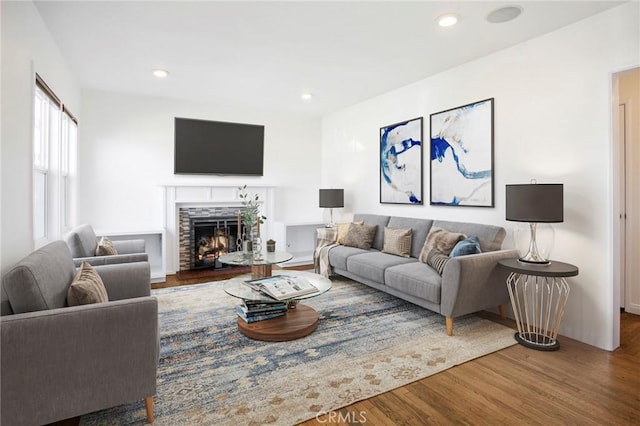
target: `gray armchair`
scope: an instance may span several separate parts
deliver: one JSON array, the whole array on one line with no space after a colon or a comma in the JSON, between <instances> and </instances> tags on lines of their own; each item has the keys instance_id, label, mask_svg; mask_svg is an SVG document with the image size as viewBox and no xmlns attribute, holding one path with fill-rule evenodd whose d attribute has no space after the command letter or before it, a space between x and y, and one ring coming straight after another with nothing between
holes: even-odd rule
<instances>
[{"instance_id":1,"label":"gray armchair","mask_svg":"<svg viewBox=\"0 0 640 426\"><path fill-rule=\"evenodd\" d=\"M144 261L148 261L148 256L145 252L145 243L144 239L118 240L111 241L118 254L117 255L97 256L95 255L99 240L90 224L84 224L78 226L69 232L64 239L68 246L77 268L85 260L93 266L121 263Z\"/></svg>"},{"instance_id":2,"label":"gray armchair","mask_svg":"<svg viewBox=\"0 0 640 426\"><path fill-rule=\"evenodd\" d=\"M0 329L0 387L0 425L27 425L46 424L138 400L145 400L148 422L153 423L153 396L156 392L156 373L158 357L158 316L157 299L150 296L150 274L148 261L100 266L95 267L106 288L110 302L69 307L66 303L67 290L76 272L73 260L65 241L55 241L35 251L22 260L4 276L2 283Z\"/></svg>"}]
</instances>

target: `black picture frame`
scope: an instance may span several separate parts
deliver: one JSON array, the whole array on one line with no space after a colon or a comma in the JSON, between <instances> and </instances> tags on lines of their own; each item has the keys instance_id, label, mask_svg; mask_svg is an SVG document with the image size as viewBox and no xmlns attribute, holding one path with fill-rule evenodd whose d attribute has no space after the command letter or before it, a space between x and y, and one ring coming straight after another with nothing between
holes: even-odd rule
<instances>
[{"instance_id":1,"label":"black picture frame","mask_svg":"<svg viewBox=\"0 0 640 426\"><path fill-rule=\"evenodd\" d=\"M494 207L494 98L486 99L436 113L430 115L430 205L470 207Z\"/></svg>"}]
</instances>

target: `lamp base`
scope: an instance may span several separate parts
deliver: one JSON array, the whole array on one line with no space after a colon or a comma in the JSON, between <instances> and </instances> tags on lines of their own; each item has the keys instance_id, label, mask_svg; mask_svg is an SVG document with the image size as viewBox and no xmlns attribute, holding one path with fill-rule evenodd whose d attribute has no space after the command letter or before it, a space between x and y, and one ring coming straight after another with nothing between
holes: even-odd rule
<instances>
[{"instance_id":1,"label":"lamp base","mask_svg":"<svg viewBox=\"0 0 640 426\"><path fill-rule=\"evenodd\" d=\"M549 260L531 260L524 258L519 258L518 261L522 263L525 263L529 265L548 265L552 262Z\"/></svg>"},{"instance_id":2,"label":"lamp base","mask_svg":"<svg viewBox=\"0 0 640 426\"><path fill-rule=\"evenodd\" d=\"M554 230L548 223L529 223L528 226L519 226L514 229L514 243L519 255L519 262L531 265L549 265L549 255L553 246L554 238Z\"/></svg>"}]
</instances>

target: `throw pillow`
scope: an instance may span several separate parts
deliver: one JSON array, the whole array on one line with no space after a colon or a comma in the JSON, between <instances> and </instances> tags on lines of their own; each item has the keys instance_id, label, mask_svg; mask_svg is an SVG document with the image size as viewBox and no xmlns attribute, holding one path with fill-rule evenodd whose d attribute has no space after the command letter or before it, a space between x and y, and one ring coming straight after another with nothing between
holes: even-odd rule
<instances>
[{"instance_id":1,"label":"throw pillow","mask_svg":"<svg viewBox=\"0 0 640 426\"><path fill-rule=\"evenodd\" d=\"M103 236L100 240L96 249L96 256L114 255L118 254L112 242L107 238Z\"/></svg>"},{"instance_id":2,"label":"throw pillow","mask_svg":"<svg viewBox=\"0 0 640 426\"><path fill-rule=\"evenodd\" d=\"M432 250L434 249L445 255L449 255L452 250L458 242L466 238L465 234L450 232L438 227L432 227L428 234L420 254L419 260L427 264L427 257Z\"/></svg>"},{"instance_id":3,"label":"throw pillow","mask_svg":"<svg viewBox=\"0 0 640 426\"><path fill-rule=\"evenodd\" d=\"M364 221L355 221L357 222L345 223L338 223L337 226L337 236L336 243L344 246L349 227L352 223L360 225L364 225Z\"/></svg>"},{"instance_id":4,"label":"throw pillow","mask_svg":"<svg viewBox=\"0 0 640 426\"><path fill-rule=\"evenodd\" d=\"M438 272L438 274L442 275L444 269L447 263L451 258L447 255L443 254L434 248L427 256L427 261L426 263Z\"/></svg>"},{"instance_id":5,"label":"throw pillow","mask_svg":"<svg viewBox=\"0 0 640 426\"><path fill-rule=\"evenodd\" d=\"M473 236L457 243L449 255L450 257L454 257L468 255L472 254L481 253L481 250L479 240L477 236Z\"/></svg>"},{"instance_id":6,"label":"throw pillow","mask_svg":"<svg viewBox=\"0 0 640 426\"><path fill-rule=\"evenodd\" d=\"M345 241L344 245L354 247L360 248L366 250L370 249L374 238L376 233L377 225L368 226L366 225L360 225L352 223L349 228Z\"/></svg>"},{"instance_id":7,"label":"throw pillow","mask_svg":"<svg viewBox=\"0 0 640 426\"><path fill-rule=\"evenodd\" d=\"M86 260L82 264L79 270L76 274L67 292L67 302L69 306L73 306L97 303L103 303L108 302L108 296L102 280L96 271Z\"/></svg>"},{"instance_id":8,"label":"throw pillow","mask_svg":"<svg viewBox=\"0 0 640 426\"><path fill-rule=\"evenodd\" d=\"M410 257L412 238L412 229L392 228L384 227L384 239L383 252L406 257Z\"/></svg>"}]
</instances>

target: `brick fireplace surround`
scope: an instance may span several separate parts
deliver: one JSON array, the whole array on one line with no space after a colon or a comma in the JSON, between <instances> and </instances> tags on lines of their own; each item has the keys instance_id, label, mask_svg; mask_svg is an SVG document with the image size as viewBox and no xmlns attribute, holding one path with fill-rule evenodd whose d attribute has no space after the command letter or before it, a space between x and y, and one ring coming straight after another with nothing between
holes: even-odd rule
<instances>
[{"instance_id":1,"label":"brick fireplace surround","mask_svg":"<svg viewBox=\"0 0 640 426\"><path fill-rule=\"evenodd\" d=\"M181 244L186 237L180 233L182 227L184 235L184 220L188 222L190 215L201 213L209 213L216 215L234 216L243 208L239 196L239 185L218 186L208 185L187 184L181 185L162 185L164 192L164 225L166 232L166 248L167 274L174 274L178 271L185 270L185 259L188 270L189 254L180 250ZM264 242L271 237L273 204L275 187L269 186L247 186L245 191L249 194L257 194L262 204L260 213L268 218L261 227L261 234Z\"/></svg>"}]
</instances>

